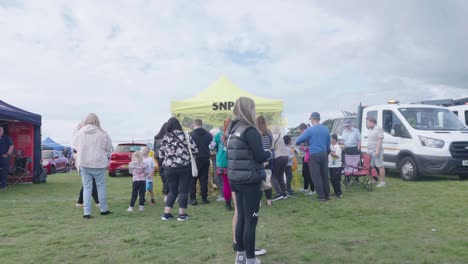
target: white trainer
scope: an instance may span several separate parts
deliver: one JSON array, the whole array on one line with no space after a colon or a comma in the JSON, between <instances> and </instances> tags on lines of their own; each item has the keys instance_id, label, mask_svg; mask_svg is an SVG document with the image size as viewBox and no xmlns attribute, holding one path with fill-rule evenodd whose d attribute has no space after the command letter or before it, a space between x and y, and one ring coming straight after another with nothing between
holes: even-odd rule
<instances>
[{"instance_id":1,"label":"white trainer","mask_svg":"<svg viewBox=\"0 0 468 264\"><path fill-rule=\"evenodd\" d=\"M133 212L133 207L128 207L127 212Z\"/></svg>"},{"instance_id":2,"label":"white trainer","mask_svg":"<svg viewBox=\"0 0 468 264\"><path fill-rule=\"evenodd\" d=\"M385 186L386 184L387 183L380 181L382 182L380 182L375 186L379 188L380 188Z\"/></svg>"},{"instance_id":3,"label":"white trainer","mask_svg":"<svg viewBox=\"0 0 468 264\"><path fill-rule=\"evenodd\" d=\"M139 206L139 211L144 211L144 209L145 211L144 206Z\"/></svg>"}]
</instances>

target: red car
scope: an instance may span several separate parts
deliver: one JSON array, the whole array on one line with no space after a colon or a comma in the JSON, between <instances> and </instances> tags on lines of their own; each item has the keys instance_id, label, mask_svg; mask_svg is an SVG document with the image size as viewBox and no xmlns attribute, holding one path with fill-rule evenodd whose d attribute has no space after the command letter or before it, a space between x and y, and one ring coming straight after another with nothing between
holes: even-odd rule
<instances>
[{"instance_id":1,"label":"red car","mask_svg":"<svg viewBox=\"0 0 468 264\"><path fill-rule=\"evenodd\" d=\"M59 171L65 172L69 172L70 171L69 160L65 157L64 157L62 152L61 151L51 150L43 150L42 153L42 166L47 172L47 174L53 174Z\"/></svg>"},{"instance_id":2,"label":"red car","mask_svg":"<svg viewBox=\"0 0 468 264\"><path fill-rule=\"evenodd\" d=\"M110 177L114 177L117 173L122 172L129 173L128 165L131 160L132 153L147 145L142 143L124 143L118 145L115 149L110 156L108 171Z\"/></svg>"}]
</instances>

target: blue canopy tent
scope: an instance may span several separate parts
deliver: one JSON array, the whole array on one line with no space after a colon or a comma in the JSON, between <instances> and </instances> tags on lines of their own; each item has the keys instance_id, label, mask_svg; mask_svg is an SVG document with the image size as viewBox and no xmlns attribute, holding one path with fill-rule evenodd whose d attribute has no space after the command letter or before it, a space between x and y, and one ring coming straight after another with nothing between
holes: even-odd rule
<instances>
[{"instance_id":1,"label":"blue canopy tent","mask_svg":"<svg viewBox=\"0 0 468 264\"><path fill-rule=\"evenodd\" d=\"M57 143L49 137L48 137L42 141L43 150L44 149L49 149L54 150L63 151L66 147L58 143Z\"/></svg>"},{"instance_id":2,"label":"blue canopy tent","mask_svg":"<svg viewBox=\"0 0 468 264\"><path fill-rule=\"evenodd\" d=\"M18 155L32 156L32 173L31 178L26 181L28 182L33 182L33 176L39 175L42 171L41 156L41 116L21 109L6 103L0 99L0 120L1 124L5 129L5 133L11 137L15 146L15 150Z\"/></svg>"}]
</instances>

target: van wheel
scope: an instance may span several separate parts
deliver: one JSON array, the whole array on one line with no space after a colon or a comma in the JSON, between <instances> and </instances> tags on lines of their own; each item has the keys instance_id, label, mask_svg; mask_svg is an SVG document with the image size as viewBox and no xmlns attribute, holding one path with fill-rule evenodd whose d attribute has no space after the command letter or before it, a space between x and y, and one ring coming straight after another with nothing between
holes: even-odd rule
<instances>
[{"instance_id":1,"label":"van wheel","mask_svg":"<svg viewBox=\"0 0 468 264\"><path fill-rule=\"evenodd\" d=\"M51 169L51 174L55 174L56 173L56 169L55 166L52 166Z\"/></svg>"},{"instance_id":2,"label":"van wheel","mask_svg":"<svg viewBox=\"0 0 468 264\"><path fill-rule=\"evenodd\" d=\"M459 174L459 179L462 180L468 180L468 174Z\"/></svg>"},{"instance_id":3,"label":"van wheel","mask_svg":"<svg viewBox=\"0 0 468 264\"><path fill-rule=\"evenodd\" d=\"M404 157L400 162L399 164L400 176L403 180L408 181L413 181L418 180L420 176L417 165L415 161L412 157Z\"/></svg>"}]
</instances>

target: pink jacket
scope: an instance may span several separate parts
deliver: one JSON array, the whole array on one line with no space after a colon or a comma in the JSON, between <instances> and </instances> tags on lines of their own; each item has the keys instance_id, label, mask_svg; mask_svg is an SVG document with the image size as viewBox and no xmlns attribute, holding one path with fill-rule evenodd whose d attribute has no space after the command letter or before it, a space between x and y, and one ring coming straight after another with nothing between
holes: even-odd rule
<instances>
[{"instance_id":1,"label":"pink jacket","mask_svg":"<svg viewBox=\"0 0 468 264\"><path fill-rule=\"evenodd\" d=\"M77 150L76 157L76 162L77 166L91 168L106 168L108 165L108 160L107 153L111 151L112 146L110 138L106 132L93 125L86 125L79 130L75 135L73 140L72 147Z\"/></svg>"}]
</instances>

